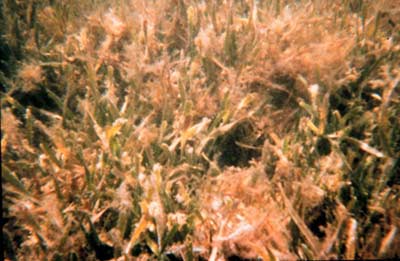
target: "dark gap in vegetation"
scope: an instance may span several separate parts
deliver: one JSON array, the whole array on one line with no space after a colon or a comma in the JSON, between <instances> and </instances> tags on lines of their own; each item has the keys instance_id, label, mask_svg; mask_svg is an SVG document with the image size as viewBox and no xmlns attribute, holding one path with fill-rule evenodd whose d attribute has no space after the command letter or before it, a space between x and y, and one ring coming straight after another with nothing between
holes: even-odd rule
<instances>
[{"instance_id":1,"label":"dark gap in vegetation","mask_svg":"<svg viewBox=\"0 0 400 261\"><path fill-rule=\"evenodd\" d=\"M247 121L239 124L227 133L217 138L213 146L215 146L215 150L218 156L218 165L222 168L227 166L246 167L250 166L250 160L255 159L261 156L261 152L258 148L262 144L261 140L257 141L255 135L255 128L251 122Z\"/></svg>"},{"instance_id":2,"label":"dark gap in vegetation","mask_svg":"<svg viewBox=\"0 0 400 261\"><path fill-rule=\"evenodd\" d=\"M335 92L331 93L330 98L330 104L332 109L334 110L338 110L340 114L340 115L344 115L348 112L349 108L348 102L352 97L351 91L349 90L347 86L342 86Z\"/></svg>"},{"instance_id":3,"label":"dark gap in vegetation","mask_svg":"<svg viewBox=\"0 0 400 261\"><path fill-rule=\"evenodd\" d=\"M16 60L15 56L12 51L11 47L3 40L4 37L2 33L0 33L0 41L1 39L0 48L0 72L5 76L3 77L9 78L15 73L16 67ZM0 90L1 92L5 92L10 89L10 86L7 86L5 82L4 83L1 78L0 85Z\"/></svg>"},{"instance_id":4,"label":"dark gap in vegetation","mask_svg":"<svg viewBox=\"0 0 400 261\"><path fill-rule=\"evenodd\" d=\"M317 139L316 146L316 152L321 156L325 156L330 154L332 150L331 145L331 144L328 138L324 137L320 137Z\"/></svg>"},{"instance_id":5,"label":"dark gap in vegetation","mask_svg":"<svg viewBox=\"0 0 400 261\"><path fill-rule=\"evenodd\" d=\"M3 229L2 232L2 242L3 254L4 254L3 258L7 258L13 261L17 261L17 257L14 245L15 239L12 238L7 230Z\"/></svg>"},{"instance_id":6,"label":"dark gap in vegetation","mask_svg":"<svg viewBox=\"0 0 400 261\"><path fill-rule=\"evenodd\" d=\"M45 89L45 87L39 86L38 85L38 89L27 92L26 92L22 90L18 89L13 92L12 97L18 101L23 107L33 106L37 108L47 110L53 112L60 112L60 111L57 106L57 105Z\"/></svg>"},{"instance_id":7,"label":"dark gap in vegetation","mask_svg":"<svg viewBox=\"0 0 400 261\"><path fill-rule=\"evenodd\" d=\"M270 104L278 109L285 108L296 108L298 105L297 98L302 97L301 93L297 93L299 90L295 88L296 80L292 77L288 75L282 74L277 74L272 77L272 81L283 89L274 88L276 87L271 87L268 91L270 95Z\"/></svg>"},{"instance_id":8,"label":"dark gap in vegetation","mask_svg":"<svg viewBox=\"0 0 400 261\"><path fill-rule=\"evenodd\" d=\"M321 239L326 237L326 232L325 234L324 228L334 220L334 210L337 206L334 200L326 196L323 201L319 205L307 210L305 214L305 221L307 225L313 233L315 235Z\"/></svg>"},{"instance_id":9,"label":"dark gap in vegetation","mask_svg":"<svg viewBox=\"0 0 400 261\"><path fill-rule=\"evenodd\" d=\"M230 256L226 259L229 261L255 261L260 259L253 259L243 258L239 256L235 255L231 255L233 256Z\"/></svg>"},{"instance_id":10,"label":"dark gap in vegetation","mask_svg":"<svg viewBox=\"0 0 400 261\"><path fill-rule=\"evenodd\" d=\"M86 231L82 224L81 227L85 235L87 241L90 247L95 253L97 259L100 260L108 260L114 257L114 247L111 246L102 242L99 237L97 231L96 231L94 226L90 220L89 221L90 227L89 231Z\"/></svg>"},{"instance_id":11,"label":"dark gap in vegetation","mask_svg":"<svg viewBox=\"0 0 400 261\"><path fill-rule=\"evenodd\" d=\"M115 227L117 224L119 215L119 211L117 209L113 208L108 208L102 215L100 218L98 223L96 227L99 229L103 228L106 231L108 231Z\"/></svg>"},{"instance_id":12,"label":"dark gap in vegetation","mask_svg":"<svg viewBox=\"0 0 400 261\"><path fill-rule=\"evenodd\" d=\"M376 90L370 87L371 86L366 86L363 90L361 94L361 99L363 99L365 108L368 110L372 110L377 107L381 105L381 101L374 97L381 97L383 91L379 89L380 90Z\"/></svg>"},{"instance_id":13,"label":"dark gap in vegetation","mask_svg":"<svg viewBox=\"0 0 400 261\"><path fill-rule=\"evenodd\" d=\"M293 239L290 243L290 246L289 246L292 251L295 252L299 249L299 245L301 244L304 239L304 237L301 232L300 230L293 220L291 219L288 225L288 229L290 232L290 234Z\"/></svg>"},{"instance_id":14,"label":"dark gap in vegetation","mask_svg":"<svg viewBox=\"0 0 400 261\"><path fill-rule=\"evenodd\" d=\"M148 253L146 254L151 254L152 252L150 248L147 244L143 242L144 243L139 243L135 245L132 249L130 253L132 256L136 257L143 254Z\"/></svg>"},{"instance_id":15,"label":"dark gap in vegetation","mask_svg":"<svg viewBox=\"0 0 400 261\"><path fill-rule=\"evenodd\" d=\"M184 259L180 256L176 255L178 254L170 253L169 253L165 254L165 255L160 258L162 258L168 261L183 261Z\"/></svg>"},{"instance_id":16,"label":"dark gap in vegetation","mask_svg":"<svg viewBox=\"0 0 400 261\"><path fill-rule=\"evenodd\" d=\"M400 157L394 161L394 162L393 166L390 171L388 177L387 185L391 187L392 187L396 185L400 185Z\"/></svg>"}]
</instances>

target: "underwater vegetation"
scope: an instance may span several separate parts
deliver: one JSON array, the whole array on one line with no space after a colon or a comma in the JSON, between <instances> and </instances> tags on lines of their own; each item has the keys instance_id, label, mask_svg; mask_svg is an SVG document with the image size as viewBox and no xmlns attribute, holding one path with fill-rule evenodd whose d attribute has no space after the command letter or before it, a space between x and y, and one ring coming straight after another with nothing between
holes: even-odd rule
<instances>
[{"instance_id":1,"label":"underwater vegetation","mask_svg":"<svg viewBox=\"0 0 400 261\"><path fill-rule=\"evenodd\" d=\"M140 1L136 0L5 0L0 2L1 176L2 180L2 241L4 260L232 260L363 259L400 258L400 2L387 0L264 0L215 0L211 1L181 0Z\"/></svg>"}]
</instances>

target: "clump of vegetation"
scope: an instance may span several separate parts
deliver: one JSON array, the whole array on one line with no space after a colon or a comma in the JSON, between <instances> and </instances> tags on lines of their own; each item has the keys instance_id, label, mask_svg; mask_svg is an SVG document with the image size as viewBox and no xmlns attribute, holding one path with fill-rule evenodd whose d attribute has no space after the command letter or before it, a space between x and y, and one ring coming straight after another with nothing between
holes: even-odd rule
<instances>
[{"instance_id":1,"label":"clump of vegetation","mask_svg":"<svg viewBox=\"0 0 400 261\"><path fill-rule=\"evenodd\" d=\"M191 1L183 0L167 1L108 0L24 1L7 0L1 3L1 58L0 62L3 243L3 253L7 260L161 260L290 259L351 259L400 258L400 197L400 87L400 5L388 0L370 1L339 0L335 1Z\"/></svg>"}]
</instances>

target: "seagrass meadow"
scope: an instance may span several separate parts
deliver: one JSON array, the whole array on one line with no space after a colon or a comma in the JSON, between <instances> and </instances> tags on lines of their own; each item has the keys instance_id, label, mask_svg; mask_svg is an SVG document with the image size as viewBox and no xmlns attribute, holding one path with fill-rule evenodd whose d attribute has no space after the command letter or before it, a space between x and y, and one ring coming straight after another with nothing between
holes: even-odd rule
<instances>
[{"instance_id":1,"label":"seagrass meadow","mask_svg":"<svg viewBox=\"0 0 400 261\"><path fill-rule=\"evenodd\" d=\"M0 2L1 173L2 187L2 247L5 260L304 260L400 258L400 0L215 0L211 1L189 0L5 0Z\"/></svg>"}]
</instances>

